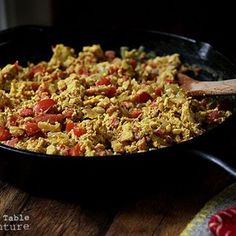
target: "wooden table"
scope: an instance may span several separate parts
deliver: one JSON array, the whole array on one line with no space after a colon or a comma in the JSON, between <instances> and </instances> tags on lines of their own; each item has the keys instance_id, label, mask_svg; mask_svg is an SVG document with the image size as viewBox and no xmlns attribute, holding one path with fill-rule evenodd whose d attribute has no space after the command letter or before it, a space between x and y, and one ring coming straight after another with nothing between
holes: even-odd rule
<instances>
[{"instance_id":1,"label":"wooden table","mask_svg":"<svg viewBox=\"0 0 236 236\"><path fill-rule=\"evenodd\" d=\"M159 174L148 175L142 176L142 172L136 176L125 176L123 179L118 177L116 180L110 180L110 185L93 186L89 184L86 189L87 193L79 184L73 188L79 190L71 193L61 187L61 192L40 189L43 186L38 186L38 191L24 190L14 186L4 181L0 181L0 226L5 223L16 224L20 223L29 225L29 230L11 231L0 231L0 235L36 235L67 235L71 236L76 235L104 235L108 236L119 235L155 235L162 236L167 235L174 236L180 233L191 219L204 205L209 199L229 185L233 180L228 174L211 164L204 162L200 162L200 165L193 164L188 172L185 165L183 168L177 167L175 171L171 173L163 172ZM29 217L27 221L8 222L4 221L3 215L13 216L14 214L18 216ZM123 176L122 172L119 176ZM124 179L129 180L124 182Z\"/></svg>"}]
</instances>

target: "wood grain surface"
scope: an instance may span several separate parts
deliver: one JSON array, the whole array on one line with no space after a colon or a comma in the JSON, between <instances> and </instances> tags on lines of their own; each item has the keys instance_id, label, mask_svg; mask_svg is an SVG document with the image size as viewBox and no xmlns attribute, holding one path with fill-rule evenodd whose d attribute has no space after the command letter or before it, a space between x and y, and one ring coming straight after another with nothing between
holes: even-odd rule
<instances>
[{"instance_id":1,"label":"wood grain surface","mask_svg":"<svg viewBox=\"0 0 236 236\"><path fill-rule=\"evenodd\" d=\"M207 201L225 187L232 183L233 179L226 173L211 164L204 163L204 167L200 170L193 170L179 176L172 176L168 174L169 178L164 175L162 180L159 174L155 178L143 181L141 177L137 182L132 182L112 183L116 186L92 186L94 191L89 191L85 194L81 194L84 190L72 192L66 192L62 188L60 192L52 192L39 189L36 193L12 185L6 181L0 181L0 225L6 223L2 216L5 215L18 215L29 216L29 230L13 231L0 231L0 235L13 235L28 236L47 235L52 236L63 235L74 236L72 235L90 236L143 235L172 236L178 235L192 218L203 206ZM12 225L20 222L11 222Z\"/></svg>"}]
</instances>

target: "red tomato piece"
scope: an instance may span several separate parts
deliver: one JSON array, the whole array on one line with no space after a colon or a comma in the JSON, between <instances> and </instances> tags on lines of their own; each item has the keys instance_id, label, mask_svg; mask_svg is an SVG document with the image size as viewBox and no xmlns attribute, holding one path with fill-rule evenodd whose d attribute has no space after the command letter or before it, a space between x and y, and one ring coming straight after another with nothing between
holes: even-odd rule
<instances>
[{"instance_id":1,"label":"red tomato piece","mask_svg":"<svg viewBox=\"0 0 236 236\"><path fill-rule=\"evenodd\" d=\"M31 86L34 91L38 90L39 86L39 84L35 82L31 84Z\"/></svg>"},{"instance_id":2,"label":"red tomato piece","mask_svg":"<svg viewBox=\"0 0 236 236\"><path fill-rule=\"evenodd\" d=\"M56 102L52 99L44 99L40 101L34 106L34 108L33 109L36 114L43 113L47 113L55 104L56 106Z\"/></svg>"},{"instance_id":3,"label":"red tomato piece","mask_svg":"<svg viewBox=\"0 0 236 236\"><path fill-rule=\"evenodd\" d=\"M71 121L72 122L67 122L66 124L66 128L65 129L66 133L69 133L75 126L75 124Z\"/></svg>"},{"instance_id":4,"label":"red tomato piece","mask_svg":"<svg viewBox=\"0 0 236 236\"><path fill-rule=\"evenodd\" d=\"M37 134L41 131L38 126L37 123L32 121L33 122L27 122L25 125L26 134L30 137L31 137Z\"/></svg>"},{"instance_id":5,"label":"red tomato piece","mask_svg":"<svg viewBox=\"0 0 236 236\"><path fill-rule=\"evenodd\" d=\"M91 96L96 95L96 91L94 87L93 87L91 88L90 88L86 90L86 94L87 96Z\"/></svg>"},{"instance_id":6,"label":"red tomato piece","mask_svg":"<svg viewBox=\"0 0 236 236\"><path fill-rule=\"evenodd\" d=\"M8 116L7 122L7 126L13 125L11 126L17 126L18 124L19 116L14 115L9 117Z\"/></svg>"},{"instance_id":7,"label":"red tomato piece","mask_svg":"<svg viewBox=\"0 0 236 236\"><path fill-rule=\"evenodd\" d=\"M11 137L11 135L8 129L1 127L0 128L0 141L6 141L10 139Z\"/></svg>"},{"instance_id":8,"label":"red tomato piece","mask_svg":"<svg viewBox=\"0 0 236 236\"><path fill-rule=\"evenodd\" d=\"M139 103L143 103L146 102L151 99L151 98L150 94L146 92L142 92L142 93L137 94L134 99L135 101L135 102Z\"/></svg>"},{"instance_id":9,"label":"red tomato piece","mask_svg":"<svg viewBox=\"0 0 236 236\"><path fill-rule=\"evenodd\" d=\"M158 96L161 96L163 92L163 88L158 88L155 90L155 94Z\"/></svg>"},{"instance_id":10,"label":"red tomato piece","mask_svg":"<svg viewBox=\"0 0 236 236\"><path fill-rule=\"evenodd\" d=\"M62 121L64 118L62 114L42 114L44 115L40 115L34 118L35 122L40 122L40 121L44 122L48 122L52 124L55 124L55 122L60 122L58 123L62 122Z\"/></svg>"},{"instance_id":11,"label":"red tomato piece","mask_svg":"<svg viewBox=\"0 0 236 236\"><path fill-rule=\"evenodd\" d=\"M209 124L213 124L218 123L218 121L220 117L220 112L218 111L214 111L210 113L209 113L207 117L207 120Z\"/></svg>"},{"instance_id":12,"label":"red tomato piece","mask_svg":"<svg viewBox=\"0 0 236 236\"><path fill-rule=\"evenodd\" d=\"M141 111L142 110L136 109L134 110L129 113L129 117L131 118L135 118L139 117L139 115L143 112Z\"/></svg>"},{"instance_id":13,"label":"red tomato piece","mask_svg":"<svg viewBox=\"0 0 236 236\"><path fill-rule=\"evenodd\" d=\"M135 69L137 65L137 61L134 59L130 59L130 61L129 62L133 69Z\"/></svg>"},{"instance_id":14,"label":"red tomato piece","mask_svg":"<svg viewBox=\"0 0 236 236\"><path fill-rule=\"evenodd\" d=\"M64 117L67 118L72 118L73 114L75 111L73 108L69 108L63 112Z\"/></svg>"},{"instance_id":15,"label":"red tomato piece","mask_svg":"<svg viewBox=\"0 0 236 236\"><path fill-rule=\"evenodd\" d=\"M97 87L98 86L103 85L110 85L111 84L111 80L108 78L104 77L102 78L96 82Z\"/></svg>"},{"instance_id":16,"label":"red tomato piece","mask_svg":"<svg viewBox=\"0 0 236 236\"><path fill-rule=\"evenodd\" d=\"M166 134L166 130L162 128L158 128L154 133L155 135L161 138L165 138L167 133Z\"/></svg>"},{"instance_id":17,"label":"red tomato piece","mask_svg":"<svg viewBox=\"0 0 236 236\"><path fill-rule=\"evenodd\" d=\"M3 141L3 145L4 144L11 147L15 147L19 140L18 138L14 138L6 141Z\"/></svg>"},{"instance_id":18,"label":"red tomato piece","mask_svg":"<svg viewBox=\"0 0 236 236\"><path fill-rule=\"evenodd\" d=\"M117 74L119 69L118 67L111 66L108 71L109 71L109 74Z\"/></svg>"},{"instance_id":19,"label":"red tomato piece","mask_svg":"<svg viewBox=\"0 0 236 236\"><path fill-rule=\"evenodd\" d=\"M61 154L64 155L68 156L69 154L70 156L70 148L67 146L63 144L62 144L58 146L58 150L59 149Z\"/></svg>"},{"instance_id":20,"label":"red tomato piece","mask_svg":"<svg viewBox=\"0 0 236 236\"><path fill-rule=\"evenodd\" d=\"M167 79L165 80L167 84L175 84L176 82L176 81L171 79Z\"/></svg>"},{"instance_id":21,"label":"red tomato piece","mask_svg":"<svg viewBox=\"0 0 236 236\"><path fill-rule=\"evenodd\" d=\"M84 75L89 76L90 72L89 73L88 69L84 68L80 68L77 73L80 75Z\"/></svg>"},{"instance_id":22,"label":"red tomato piece","mask_svg":"<svg viewBox=\"0 0 236 236\"><path fill-rule=\"evenodd\" d=\"M116 87L112 86L113 87L109 87L105 92L105 95L110 98L110 97L114 97L116 94Z\"/></svg>"},{"instance_id":23,"label":"red tomato piece","mask_svg":"<svg viewBox=\"0 0 236 236\"><path fill-rule=\"evenodd\" d=\"M119 120L115 117L113 117L111 123L111 127L113 128L117 128L119 125Z\"/></svg>"},{"instance_id":24,"label":"red tomato piece","mask_svg":"<svg viewBox=\"0 0 236 236\"><path fill-rule=\"evenodd\" d=\"M21 109L20 116L23 117L32 116L33 114L33 109L31 108L26 108L22 110Z\"/></svg>"},{"instance_id":25,"label":"red tomato piece","mask_svg":"<svg viewBox=\"0 0 236 236\"><path fill-rule=\"evenodd\" d=\"M80 144L76 144L73 148L71 148L69 152L70 156L78 156L82 155L82 151L81 146Z\"/></svg>"},{"instance_id":26,"label":"red tomato piece","mask_svg":"<svg viewBox=\"0 0 236 236\"><path fill-rule=\"evenodd\" d=\"M45 66L41 64L37 64L39 65L34 66L31 71L33 74L40 73L44 73L46 70Z\"/></svg>"},{"instance_id":27,"label":"red tomato piece","mask_svg":"<svg viewBox=\"0 0 236 236\"><path fill-rule=\"evenodd\" d=\"M79 137L86 133L86 129L82 127L75 127L73 128L74 134L78 137Z\"/></svg>"}]
</instances>

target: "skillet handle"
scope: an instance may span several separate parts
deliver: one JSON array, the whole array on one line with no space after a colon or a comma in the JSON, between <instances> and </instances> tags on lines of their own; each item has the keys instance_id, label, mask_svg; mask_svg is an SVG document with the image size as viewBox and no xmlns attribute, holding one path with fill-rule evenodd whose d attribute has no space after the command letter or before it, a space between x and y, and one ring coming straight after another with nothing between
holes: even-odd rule
<instances>
[{"instance_id":1,"label":"skillet handle","mask_svg":"<svg viewBox=\"0 0 236 236\"><path fill-rule=\"evenodd\" d=\"M218 166L224 170L232 176L236 178L236 159L234 160L235 157L234 153L227 153L221 154L223 153L215 154L214 154L210 151L205 151L197 149L190 149L188 150L184 150L186 151L197 156L199 156L205 160L209 161L209 162L213 163Z\"/></svg>"}]
</instances>

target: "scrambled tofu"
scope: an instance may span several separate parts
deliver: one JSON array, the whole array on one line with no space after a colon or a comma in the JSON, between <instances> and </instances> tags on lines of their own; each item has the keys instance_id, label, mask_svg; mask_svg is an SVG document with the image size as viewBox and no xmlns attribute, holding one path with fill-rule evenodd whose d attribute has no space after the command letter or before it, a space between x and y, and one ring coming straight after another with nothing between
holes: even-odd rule
<instances>
[{"instance_id":1,"label":"scrambled tofu","mask_svg":"<svg viewBox=\"0 0 236 236\"><path fill-rule=\"evenodd\" d=\"M129 50L123 46L120 57L115 51L103 51L100 45L85 46L77 55L74 49L58 44L53 49L53 54L49 62L41 62L37 64L30 63L27 67L22 67L18 62L7 65L0 70L0 143L21 149L52 155L87 156L100 156L142 152L165 147L191 139L196 136L200 135L208 129L223 122L231 113L228 109L221 109L221 104L209 98L195 99L188 97L179 86L176 76L181 69L182 64L178 54L163 56L152 56L142 48Z\"/></svg>"}]
</instances>

